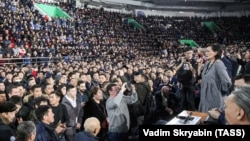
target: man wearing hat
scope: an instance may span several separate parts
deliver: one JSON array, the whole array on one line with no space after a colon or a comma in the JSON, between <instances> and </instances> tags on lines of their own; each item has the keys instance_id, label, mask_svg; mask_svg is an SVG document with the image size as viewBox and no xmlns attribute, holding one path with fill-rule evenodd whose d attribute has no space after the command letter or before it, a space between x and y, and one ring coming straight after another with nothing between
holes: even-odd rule
<instances>
[{"instance_id":1,"label":"man wearing hat","mask_svg":"<svg viewBox=\"0 0 250 141\"><path fill-rule=\"evenodd\" d=\"M15 117L17 107L13 103L9 102L5 102L5 103L0 104L0 136L1 134L0 139L0 141L10 141L15 140L15 133L14 131L9 125L13 120Z\"/></svg>"}]
</instances>

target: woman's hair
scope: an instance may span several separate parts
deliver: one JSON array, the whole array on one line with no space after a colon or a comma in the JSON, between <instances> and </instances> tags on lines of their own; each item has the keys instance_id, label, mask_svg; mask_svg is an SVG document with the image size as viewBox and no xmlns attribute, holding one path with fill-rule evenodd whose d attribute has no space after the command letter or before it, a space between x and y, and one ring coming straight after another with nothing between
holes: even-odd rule
<instances>
[{"instance_id":1,"label":"woman's hair","mask_svg":"<svg viewBox=\"0 0 250 141\"><path fill-rule=\"evenodd\" d=\"M207 46L212 48L211 49L215 52L217 52L217 54L215 56L215 60L217 60L221 58L222 54L222 49L221 45L217 44L214 44Z\"/></svg>"}]
</instances>

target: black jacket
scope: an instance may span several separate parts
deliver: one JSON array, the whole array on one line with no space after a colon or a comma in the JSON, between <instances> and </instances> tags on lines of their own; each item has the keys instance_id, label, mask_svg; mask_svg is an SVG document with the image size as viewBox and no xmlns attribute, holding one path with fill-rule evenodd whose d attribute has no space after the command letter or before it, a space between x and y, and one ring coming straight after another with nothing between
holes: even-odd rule
<instances>
[{"instance_id":1,"label":"black jacket","mask_svg":"<svg viewBox=\"0 0 250 141\"><path fill-rule=\"evenodd\" d=\"M167 98L168 100L167 99L167 104L168 108L169 108L173 109L174 113L178 114L181 110L180 111L181 107L180 101L174 93L169 92L169 94ZM163 109L167 108L163 106L162 101L163 97L161 93L161 91L159 91L155 93L156 107L157 111L161 112L165 110Z\"/></svg>"},{"instance_id":2,"label":"black jacket","mask_svg":"<svg viewBox=\"0 0 250 141\"><path fill-rule=\"evenodd\" d=\"M0 119L0 141L10 141L11 138L15 138L15 133L13 129L8 125L4 124L2 121L2 119Z\"/></svg>"},{"instance_id":3,"label":"black jacket","mask_svg":"<svg viewBox=\"0 0 250 141\"><path fill-rule=\"evenodd\" d=\"M101 123L105 121L107 117L107 113L106 111L105 104L103 103L98 104L92 99L90 99L86 104L84 107L84 120L90 117L96 117Z\"/></svg>"}]
</instances>

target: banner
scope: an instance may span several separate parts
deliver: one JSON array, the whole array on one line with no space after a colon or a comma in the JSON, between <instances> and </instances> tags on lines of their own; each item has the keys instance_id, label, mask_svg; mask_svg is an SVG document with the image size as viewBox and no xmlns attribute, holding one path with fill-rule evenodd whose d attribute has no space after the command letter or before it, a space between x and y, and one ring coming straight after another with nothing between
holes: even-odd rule
<instances>
[{"instance_id":1,"label":"banner","mask_svg":"<svg viewBox=\"0 0 250 141\"><path fill-rule=\"evenodd\" d=\"M58 7L46 4L41 4L35 3L36 6L40 8L40 10L41 10L49 16L52 17L68 18L70 18L70 16L60 8Z\"/></svg>"},{"instance_id":2,"label":"banner","mask_svg":"<svg viewBox=\"0 0 250 141\"><path fill-rule=\"evenodd\" d=\"M144 27L135 20L131 18L129 18L128 21L128 23L133 25L134 27L139 29Z\"/></svg>"},{"instance_id":3,"label":"banner","mask_svg":"<svg viewBox=\"0 0 250 141\"><path fill-rule=\"evenodd\" d=\"M198 45L195 41L186 39L182 39L178 41L183 45L186 45L192 47L198 47Z\"/></svg>"},{"instance_id":4,"label":"banner","mask_svg":"<svg viewBox=\"0 0 250 141\"><path fill-rule=\"evenodd\" d=\"M209 22L211 21L207 22L202 22L202 24L203 24L211 31L215 32L220 30L219 26L214 22Z\"/></svg>"}]
</instances>

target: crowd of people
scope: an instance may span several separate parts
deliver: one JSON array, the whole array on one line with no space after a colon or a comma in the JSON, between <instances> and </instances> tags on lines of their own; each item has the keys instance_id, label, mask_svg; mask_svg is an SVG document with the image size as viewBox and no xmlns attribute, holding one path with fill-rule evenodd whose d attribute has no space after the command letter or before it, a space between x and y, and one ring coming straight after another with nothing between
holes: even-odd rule
<instances>
[{"instance_id":1,"label":"crowd of people","mask_svg":"<svg viewBox=\"0 0 250 141\"><path fill-rule=\"evenodd\" d=\"M77 8L67 3L62 3L58 5L72 17L71 19L53 18L51 21L44 17L35 9L32 1L7 1L0 1L0 125L1 141L15 140L20 141L74 141L82 140L117 141L138 140L138 126L144 124L165 124L183 110L191 110L209 113L210 117L215 119L218 124L249 124L250 120L249 111L249 90L247 77L250 73L249 29L248 17L215 17L211 18L197 17L187 17L137 16L130 14L108 12L101 9ZM210 31L200 23L211 20L215 22L224 30L214 32ZM201 47L192 47L180 44L177 40L185 38L194 39ZM127 22L127 18L134 18L143 26L140 30ZM243 75L244 81L238 78L239 74ZM172 26L166 27L167 24Z\"/></svg>"}]
</instances>

